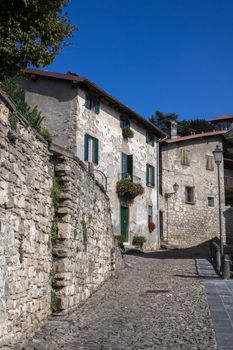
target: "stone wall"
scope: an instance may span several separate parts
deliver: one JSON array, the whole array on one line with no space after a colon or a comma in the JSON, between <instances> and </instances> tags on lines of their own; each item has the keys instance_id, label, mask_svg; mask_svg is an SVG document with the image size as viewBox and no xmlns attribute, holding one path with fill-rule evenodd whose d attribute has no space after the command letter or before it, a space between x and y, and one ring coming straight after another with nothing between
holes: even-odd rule
<instances>
[{"instance_id":1,"label":"stone wall","mask_svg":"<svg viewBox=\"0 0 233 350\"><path fill-rule=\"evenodd\" d=\"M5 101L0 100L0 349L9 349L15 344L21 344L38 326L50 313L50 274L52 263L50 240L50 231L52 215L50 193L52 180L49 171L48 163L49 157L47 144L21 119L17 118L17 129L14 131L9 128L8 122L9 108L14 109L10 103L7 109Z\"/></svg>"},{"instance_id":2,"label":"stone wall","mask_svg":"<svg viewBox=\"0 0 233 350\"><path fill-rule=\"evenodd\" d=\"M111 213L109 199L102 187L96 181L93 176L87 173L85 165L77 158L67 152L59 153L58 146L54 150L56 155L54 160L56 181L59 183L60 189L58 209L56 213L58 221L58 227L57 236L53 245L53 251L54 259L53 268L55 279L54 284L54 288L57 298L59 312L70 310L85 300L109 277L115 269L122 266L122 259L115 244L111 220Z\"/></svg>"},{"instance_id":3,"label":"stone wall","mask_svg":"<svg viewBox=\"0 0 233 350\"><path fill-rule=\"evenodd\" d=\"M222 148L222 142L221 137L215 136L210 137L195 139L167 144L162 146L162 189L161 208L163 215L163 226L162 228L164 240L171 244L181 247L188 247L200 244L216 236L219 237L218 191L217 172L217 168L215 164L213 170L206 170L206 155L210 156L218 143ZM222 210L225 211L224 181L223 162L220 167L221 193ZM194 203L187 203L185 196L185 186L194 187ZM188 150L190 153L190 166L181 164L181 150ZM179 186L177 193L173 194L166 200L166 193L170 193L174 192L173 186L176 182ZM214 207L208 206L208 197L214 197ZM225 218L223 214L223 228L225 234Z\"/></svg>"},{"instance_id":4,"label":"stone wall","mask_svg":"<svg viewBox=\"0 0 233 350\"><path fill-rule=\"evenodd\" d=\"M9 109L11 114L11 120L15 107L4 93L0 92L0 345L1 349L21 348L25 342L51 313L51 298L52 305L56 304L57 311L65 311L70 310L93 293L103 281L111 275L114 270L122 266L122 259L113 237L109 200L103 189L87 172L84 164L61 149L52 151L38 133L30 128L25 120L16 114L10 128L9 121ZM62 191L57 191L59 204L59 209L54 203L54 175L61 186Z\"/></svg>"}]
</instances>

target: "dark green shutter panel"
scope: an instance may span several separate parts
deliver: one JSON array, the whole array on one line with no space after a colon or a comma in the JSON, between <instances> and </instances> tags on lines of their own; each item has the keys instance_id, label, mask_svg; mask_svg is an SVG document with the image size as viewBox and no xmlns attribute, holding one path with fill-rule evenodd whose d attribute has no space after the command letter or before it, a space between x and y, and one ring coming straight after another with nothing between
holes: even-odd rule
<instances>
[{"instance_id":1,"label":"dark green shutter panel","mask_svg":"<svg viewBox=\"0 0 233 350\"><path fill-rule=\"evenodd\" d=\"M89 149L88 151L89 141L88 143L89 139L89 135L87 134L85 134L84 147L84 160L87 161L88 161L88 153Z\"/></svg>"},{"instance_id":2,"label":"dark green shutter panel","mask_svg":"<svg viewBox=\"0 0 233 350\"><path fill-rule=\"evenodd\" d=\"M91 99L89 95L86 95L85 107L88 109L91 109Z\"/></svg>"},{"instance_id":3,"label":"dark green shutter panel","mask_svg":"<svg viewBox=\"0 0 233 350\"><path fill-rule=\"evenodd\" d=\"M128 155L127 158L127 170L128 174L130 174L132 181L133 179L133 155Z\"/></svg>"},{"instance_id":4,"label":"dark green shutter panel","mask_svg":"<svg viewBox=\"0 0 233 350\"><path fill-rule=\"evenodd\" d=\"M98 139L94 139L94 162L97 166L98 165L99 159L99 141Z\"/></svg>"},{"instance_id":5,"label":"dark green shutter panel","mask_svg":"<svg viewBox=\"0 0 233 350\"><path fill-rule=\"evenodd\" d=\"M96 98L95 103L95 113L98 114L100 113L100 102L98 98Z\"/></svg>"},{"instance_id":6,"label":"dark green shutter panel","mask_svg":"<svg viewBox=\"0 0 233 350\"><path fill-rule=\"evenodd\" d=\"M123 153L122 154L122 168L121 172L122 172L121 178L124 179L126 175L127 171L127 155Z\"/></svg>"},{"instance_id":7,"label":"dark green shutter panel","mask_svg":"<svg viewBox=\"0 0 233 350\"><path fill-rule=\"evenodd\" d=\"M155 184L155 169L152 165L151 169L152 167L152 180L151 183L153 187Z\"/></svg>"},{"instance_id":8,"label":"dark green shutter panel","mask_svg":"<svg viewBox=\"0 0 233 350\"><path fill-rule=\"evenodd\" d=\"M125 126L125 120L123 116L120 116L120 128L124 128Z\"/></svg>"},{"instance_id":9,"label":"dark green shutter panel","mask_svg":"<svg viewBox=\"0 0 233 350\"><path fill-rule=\"evenodd\" d=\"M146 183L148 186L149 182L149 166L147 163L146 168Z\"/></svg>"}]
</instances>

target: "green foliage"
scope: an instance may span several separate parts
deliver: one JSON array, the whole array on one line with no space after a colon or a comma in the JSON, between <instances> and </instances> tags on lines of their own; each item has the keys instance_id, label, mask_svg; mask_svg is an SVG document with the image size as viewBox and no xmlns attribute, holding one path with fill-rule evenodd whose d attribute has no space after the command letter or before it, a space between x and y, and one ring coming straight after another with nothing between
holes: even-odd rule
<instances>
[{"instance_id":1,"label":"green foliage","mask_svg":"<svg viewBox=\"0 0 233 350\"><path fill-rule=\"evenodd\" d=\"M124 239L122 235L117 235L115 236L114 236L116 240L121 251L124 251L125 249L124 245L123 242L124 244Z\"/></svg>"},{"instance_id":2,"label":"green foliage","mask_svg":"<svg viewBox=\"0 0 233 350\"><path fill-rule=\"evenodd\" d=\"M177 123L178 115L175 113L165 113L158 111L156 111L149 119L150 122L154 124L160 128L165 131L169 128L172 121L176 121Z\"/></svg>"},{"instance_id":3,"label":"green foliage","mask_svg":"<svg viewBox=\"0 0 233 350\"><path fill-rule=\"evenodd\" d=\"M132 138L134 137L134 133L130 127L128 126L123 128L122 129L122 134L124 138Z\"/></svg>"},{"instance_id":4,"label":"green foliage","mask_svg":"<svg viewBox=\"0 0 233 350\"><path fill-rule=\"evenodd\" d=\"M41 127L42 122L44 118L41 114L36 105L34 108L29 107L25 100L25 93L23 89L12 79L7 79L0 81L0 86L14 102L16 106L16 110L27 120L31 127L37 130L48 142L50 145L52 142L52 137L50 133L46 130ZM9 119L11 128L15 131L17 120L14 114L11 114Z\"/></svg>"},{"instance_id":5,"label":"green foliage","mask_svg":"<svg viewBox=\"0 0 233 350\"><path fill-rule=\"evenodd\" d=\"M53 140L52 136L49 132L49 131L45 129L41 129L40 133L41 135L48 143L50 145L52 144L52 140Z\"/></svg>"},{"instance_id":6,"label":"green foliage","mask_svg":"<svg viewBox=\"0 0 233 350\"><path fill-rule=\"evenodd\" d=\"M64 12L64 8L71 0L10 0L1 0L0 21L0 64L1 68L0 75L0 79L10 76L14 76L23 68L29 66L45 66L52 63L64 45L68 45L63 39L71 37L75 27L70 24L67 16Z\"/></svg>"},{"instance_id":7,"label":"green foliage","mask_svg":"<svg viewBox=\"0 0 233 350\"><path fill-rule=\"evenodd\" d=\"M59 201L60 195L63 189L59 181L55 176L53 179L53 183L52 187L51 192L52 203L54 208L54 215L51 228L51 238L52 244L56 244L58 240L58 226L59 220L57 212L59 205Z\"/></svg>"},{"instance_id":8,"label":"green foliage","mask_svg":"<svg viewBox=\"0 0 233 350\"><path fill-rule=\"evenodd\" d=\"M55 213L52 223L51 230L51 238L52 244L56 244L58 240L58 218Z\"/></svg>"},{"instance_id":9,"label":"green foliage","mask_svg":"<svg viewBox=\"0 0 233 350\"><path fill-rule=\"evenodd\" d=\"M52 312L56 312L59 311L60 307L60 301L55 291L52 288L51 293L51 310Z\"/></svg>"},{"instance_id":10,"label":"green foliage","mask_svg":"<svg viewBox=\"0 0 233 350\"><path fill-rule=\"evenodd\" d=\"M197 119L193 120L184 120L178 123L178 134L182 136L190 135L191 133L191 131L193 131L197 134L204 132L210 132L215 130L214 126L211 123L204 119Z\"/></svg>"},{"instance_id":11,"label":"green foliage","mask_svg":"<svg viewBox=\"0 0 233 350\"><path fill-rule=\"evenodd\" d=\"M117 181L117 186L116 190L119 197L125 200L131 200L135 198L136 196L141 195L144 193L144 189L142 185L139 183L135 183L133 182L129 179L125 179L118 182Z\"/></svg>"},{"instance_id":12,"label":"green foliage","mask_svg":"<svg viewBox=\"0 0 233 350\"><path fill-rule=\"evenodd\" d=\"M52 201L55 211L59 210L58 209L59 203L59 198L61 193L63 189L63 188L58 179L59 178L54 177L53 179L53 183L51 191L51 195Z\"/></svg>"},{"instance_id":13,"label":"green foliage","mask_svg":"<svg viewBox=\"0 0 233 350\"><path fill-rule=\"evenodd\" d=\"M146 238L143 236L134 236L133 239L133 245L139 245L141 248L143 244L144 243L146 242Z\"/></svg>"},{"instance_id":14,"label":"green foliage","mask_svg":"<svg viewBox=\"0 0 233 350\"><path fill-rule=\"evenodd\" d=\"M9 124L12 130L17 130L17 119L14 113L10 112L9 115Z\"/></svg>"},{"instance_id":15,"label":"green foliage","mask_svg":"<svg viewBox=\"0 0 233 350\"><path fill-rule=\"evenodd\" d=\"M50 274L51 281L51 285L53 289L56 288L57 284L57 280L56 273L52 270Z\"/></svg>"},{"instance_id":16,"label":"green foliage","mask_svg":"<svg viewBox=\"0 0 233 350\"><path fill-rule=\"evenodd\" d=\"M88 241L87 228L86 223L83 219L82 221L82 225L83 239L84 250L86 251L87 249L87 239Z\"/></svg>"}]
</instances>

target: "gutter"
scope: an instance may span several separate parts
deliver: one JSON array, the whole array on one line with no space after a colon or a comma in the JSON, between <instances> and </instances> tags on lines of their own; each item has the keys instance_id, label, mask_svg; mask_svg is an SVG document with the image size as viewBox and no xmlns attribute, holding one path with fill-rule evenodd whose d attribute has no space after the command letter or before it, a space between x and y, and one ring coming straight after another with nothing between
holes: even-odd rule
<instances>
[{"instance_id":1,"label":"gutter","mask_svg":"<svg viewBox=\"0 0 233 350\"><path fill-rule=\"evenodd\" d=\"M157 197L157 226L158 244L160 249L160 243L161 245L160 239L161 235L160 228L160 190L159 192L160 184L160 176L159 178L160 166L159 157L160 143L161 143L169 138L168 137L167 135L166 137L158 139L157 142L157 151L156 149L157 155L156 153L157 161Z\"/></svg>"}]
</instances>

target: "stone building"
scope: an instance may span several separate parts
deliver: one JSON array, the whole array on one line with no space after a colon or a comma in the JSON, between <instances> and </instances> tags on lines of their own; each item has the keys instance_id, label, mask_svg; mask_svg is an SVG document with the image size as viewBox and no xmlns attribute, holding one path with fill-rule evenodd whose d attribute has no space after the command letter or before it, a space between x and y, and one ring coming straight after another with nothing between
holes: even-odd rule
<instances>
[{"instance_id":1,"label":"stone building","mask_svg":"<svg viewBox=\"0 0 233 350\"><path fill-rule=\"evenodd\" d=\"M223 116L222 116L215 118L210 121L216 128L218 130L228 131L229 130L233 128L233 116L229 115L225 115Z\"/></svg>"},{"instance_id":2,"label":"stone building","mask_svg":"<svg viewBox=\"0 0 233 350\"><path fill-rule=\"evenodd\" d=\"M26 101L32 106L37 105L45 117L44 126L53 134L53 142L71 151L83 161L87 162L90 170L105 187L110 198L114 231L115 235L122 235L126 244L131 244L135 235L145 236L147 241L144 248L159 248L159 235L157 227L150 233L148 222L158 223L158 201L157 184L158 170L157 166L158 152L158 140L165 137L165 133L138 114L123 104L96 85L85 78L72 74L61 74L29 69L26 72L26 79L20 81L26 91ZM131 201L119 197L116 191L117 182L127 178L136 184L141 184L145 192Z\"/></svg>"},{"instance_id":3,"label":"stone building","mask_svg":"<svg viewBox=\"0 0 233 350\"><path fill-rule=\"evenodd\" d=\"M213 152L217 144L225 150L226 142L224 138L225 131L220 131L210 132L181 137L174 135L173 129L173 137L164 141L161 150L161 160L162 166L160 170L161 175L160 184L161 203L160 212L160 227L162 239L169 243L181 247L195 246L216 236L219 237L218 193L218 186L217 167L214 161ZM231 205L230 200L225 203L225 191L224 176L231 177L230 182L232 185L233 176L233 172L227 163L226 159L220 164L221 198L221 202L223 214L224 232L226 223L228 237L231 236L232 228L227 224L232 216ZM224 150L224 158L226 158L226 153Z\"/></svg>"}]
</instances>

